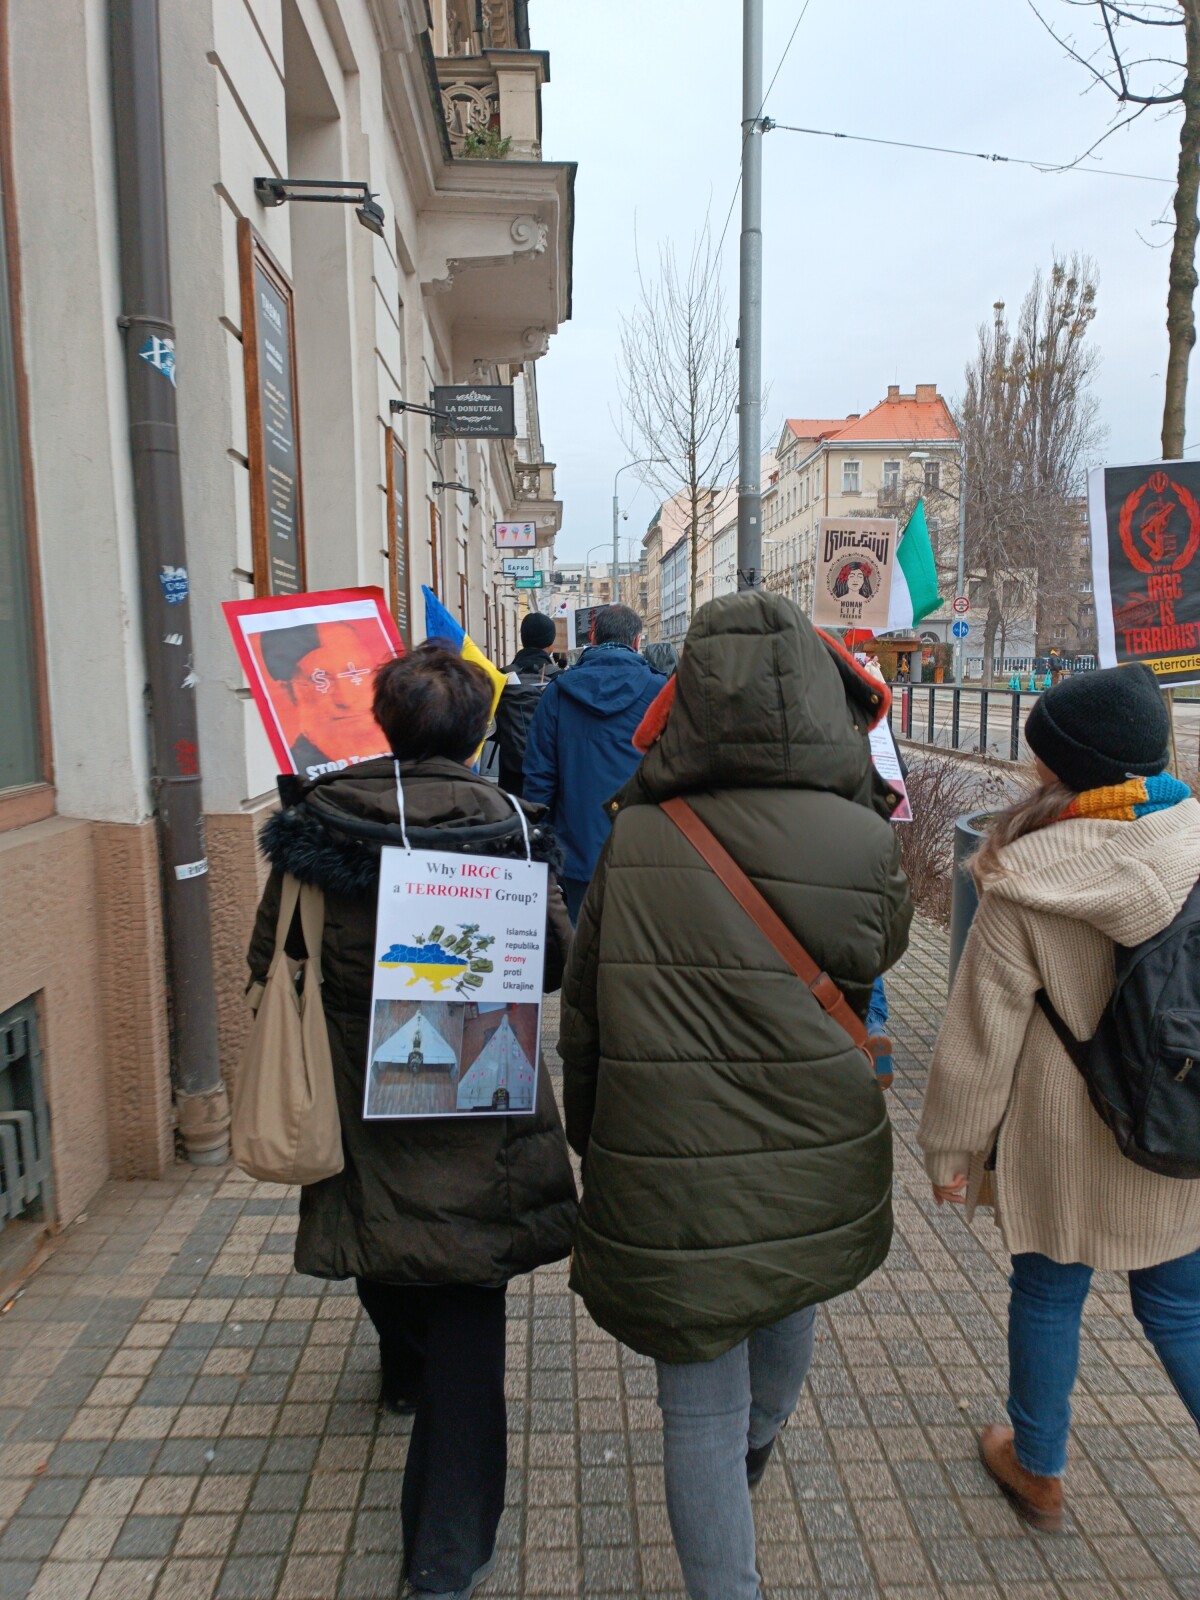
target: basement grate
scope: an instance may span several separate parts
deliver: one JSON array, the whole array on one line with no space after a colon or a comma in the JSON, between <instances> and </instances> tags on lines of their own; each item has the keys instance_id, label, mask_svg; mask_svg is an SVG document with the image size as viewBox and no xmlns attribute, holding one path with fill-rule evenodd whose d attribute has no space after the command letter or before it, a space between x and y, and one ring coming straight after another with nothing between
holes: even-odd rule
<instances>
[{"instance_id":1,"label":"basement grate","mask_svg":"<svg viewBox=\"0 0 1200 1600\"><path fill-rule=\"evenodd\" d=\"M42 1221L51 1218L50 1191L51 1178L48 1110L45 1097L35 1000L28 999L0 1014L0 1231L15 1220Z\"/></svg>"}]
</instances>

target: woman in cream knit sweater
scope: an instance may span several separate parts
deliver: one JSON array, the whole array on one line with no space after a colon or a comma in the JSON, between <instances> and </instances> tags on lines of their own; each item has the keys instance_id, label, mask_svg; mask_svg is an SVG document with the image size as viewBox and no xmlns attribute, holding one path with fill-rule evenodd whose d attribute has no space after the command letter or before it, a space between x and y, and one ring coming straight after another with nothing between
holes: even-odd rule
<instances>
[{"instance_id":1,"label":"woman in cream knit sweater","mask_svg":"<svg viewBox=\"0 0 1200 1600\"><path fill-rule=\"evenodd\" d=\"M1042 695L1025 731L1042 783L1035 795L1001 815L973 866L982 894L935 1051L918 1138L937 1200L991 1204L1013 1263L1010 1310L1010 1428L989 1427L981 1438L982 1461L1025 1518L1045 1530L1060 1527L1071 1394L1078 1366L1080 1320L1093 1269L1128 1271L1134 1310L1190 1413L1200 1423L1200 1183L1158 1176L1128 1161L1092 1107L1082 1077L1034 1001L1042 987L1077 1038L1091 1038L1114 985L1114 943L1136 946L1173 920L1200 875L1200 806L1183 785L1165 774L1170 729L1159 689L1147 667L1131 666L1071 678Z\"/></svg>"}]
</instances>

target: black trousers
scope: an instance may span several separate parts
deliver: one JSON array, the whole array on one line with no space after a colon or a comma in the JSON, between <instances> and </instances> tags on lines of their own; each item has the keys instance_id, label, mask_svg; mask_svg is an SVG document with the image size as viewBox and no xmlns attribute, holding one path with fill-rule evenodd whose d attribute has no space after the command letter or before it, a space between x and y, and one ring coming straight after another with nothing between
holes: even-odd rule
<instances>
[{"instance_id":1,"label":"black trousers","mask_svg":"<svg viewBox=\"0 0 1200 1600\"><path fill-rule=\"evenodd\" d=\"M398 1286L357 1279L358 1294L380 1337L385 1393L414 1402L416 1409L402 1487L401 1510L406 1577L415 1588L443 1594L462 1588L492 1554L504 1500L507 1465L507 1419L504 1389L505 1361L505 1289L464 1286Z\"/></svg>"}]
</instances>

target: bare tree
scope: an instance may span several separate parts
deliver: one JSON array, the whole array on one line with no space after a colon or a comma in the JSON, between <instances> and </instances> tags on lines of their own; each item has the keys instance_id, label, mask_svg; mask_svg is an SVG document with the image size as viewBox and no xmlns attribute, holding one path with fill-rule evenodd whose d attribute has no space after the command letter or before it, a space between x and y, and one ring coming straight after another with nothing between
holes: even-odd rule
<instances>
[{"instance_id":1,"label":"bare tree","mask_svg":"<svg viewBox=\"0 0 1200 1600\"><path fill-rule=\"evenodd\" d=\"M1087 257L1055 258L1047 276L1037 273L1021 307L1015 329L1010 328L1002 301L993 306L993 322L980 326L976 355L968 366L959 422L967 449L967 549L969 570L983 574L987 612L983 640L985 681L990 682L997 637L1008 638L1019 618L1034 617L1035 653L1043 653L1066 626L1076 601L1079 525L1068 509L1071 498L1080 492L1087 459L1100 442L1096 403L1089 390L1099 355L1087 338L1096 303L1095 272Z\"/></svg>"},{"instance_id":2,"label":"bare tree","mask_svg":"<svg viewBox=\"0 0 1200 1600\"><path fill-rule=\"evenodd\" d=\"M689 614L695 611L701 524L712 495L724 486L737 454L734 421L738 382L737 358L708 225L694 242L687 265L682 270L670 243L660 248L657 276L649 281L639 268L639 293L635 309L621 321L621 380L626 442L632 454L650 461L644 473L667 498L683 495L687 514L690 562Z\"/></svg>"},{"instance_id":3,"label":"bare tree","mask_svg":"<svg viewBox=\"0 0 1200 1600\"><path fill-rule=\"evenodd\" d=\"M1174 201L1175 225L1170 262L1167 307L1168 354L1162 433L1163 458L1179 458L1184 452L1188 361L1196 339L1194 300L1198 280L1195 260L1198 230L1197 204L1200 193L1200 0L1059 0L1060 4L1089 14L1095 35L1083 45L1056 31L1034 0L1027 0L1042 25L1091 76L1092 84L1111 95L1118 106L1112 126L1078 160L1090 155L1104 140L1154 107L1181 107L1182 116Z\"/></svg>"}]
</instances>

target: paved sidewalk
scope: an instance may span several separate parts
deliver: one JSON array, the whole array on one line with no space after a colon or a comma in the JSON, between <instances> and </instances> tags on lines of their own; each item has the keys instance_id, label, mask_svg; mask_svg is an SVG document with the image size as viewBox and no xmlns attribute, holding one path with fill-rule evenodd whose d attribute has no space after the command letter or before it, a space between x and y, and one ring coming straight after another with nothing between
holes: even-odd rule
<instances>
[{"instance_id":1,"label":"paved sidewalk","mask_svg":"<svg viewBox=\"0 0 1200 1600\"><path fill-rule=\"evenodd\" d=\"M0 1600L327 1600L393 1596L399 1562L398 1502L406 1426L376 1409L377 1353L352 1293L290 1273L295 1197L228 1172L177 1167L166 1182L108 1186L0 1323ZM882 1595L895 1600L1126 1596L1131 1600L1200 1597L1200 1479L1197 1438L1132 1319L1122 1283L1101 1278L1089 1303L1069 1487L1073 1516L1061 1537L1026 1532L975 1462L976 1427L1003 1417L1005 1278L993 1227L931 1206L912 1143L924 1069L944 996L945 938L926 927L889 986L901 1067L891 1101L897 1136L897 1238L886 1268L823 1316L811 1383L756 1498L762 1568L771 1600ZM482 1597L654 1596L683 1593L665 1516L652 1367L598 1331L567 1292L564 1268L515 1283L509 1300L511 1465L500 1562Z\"/></svg>"}]
</instances>

